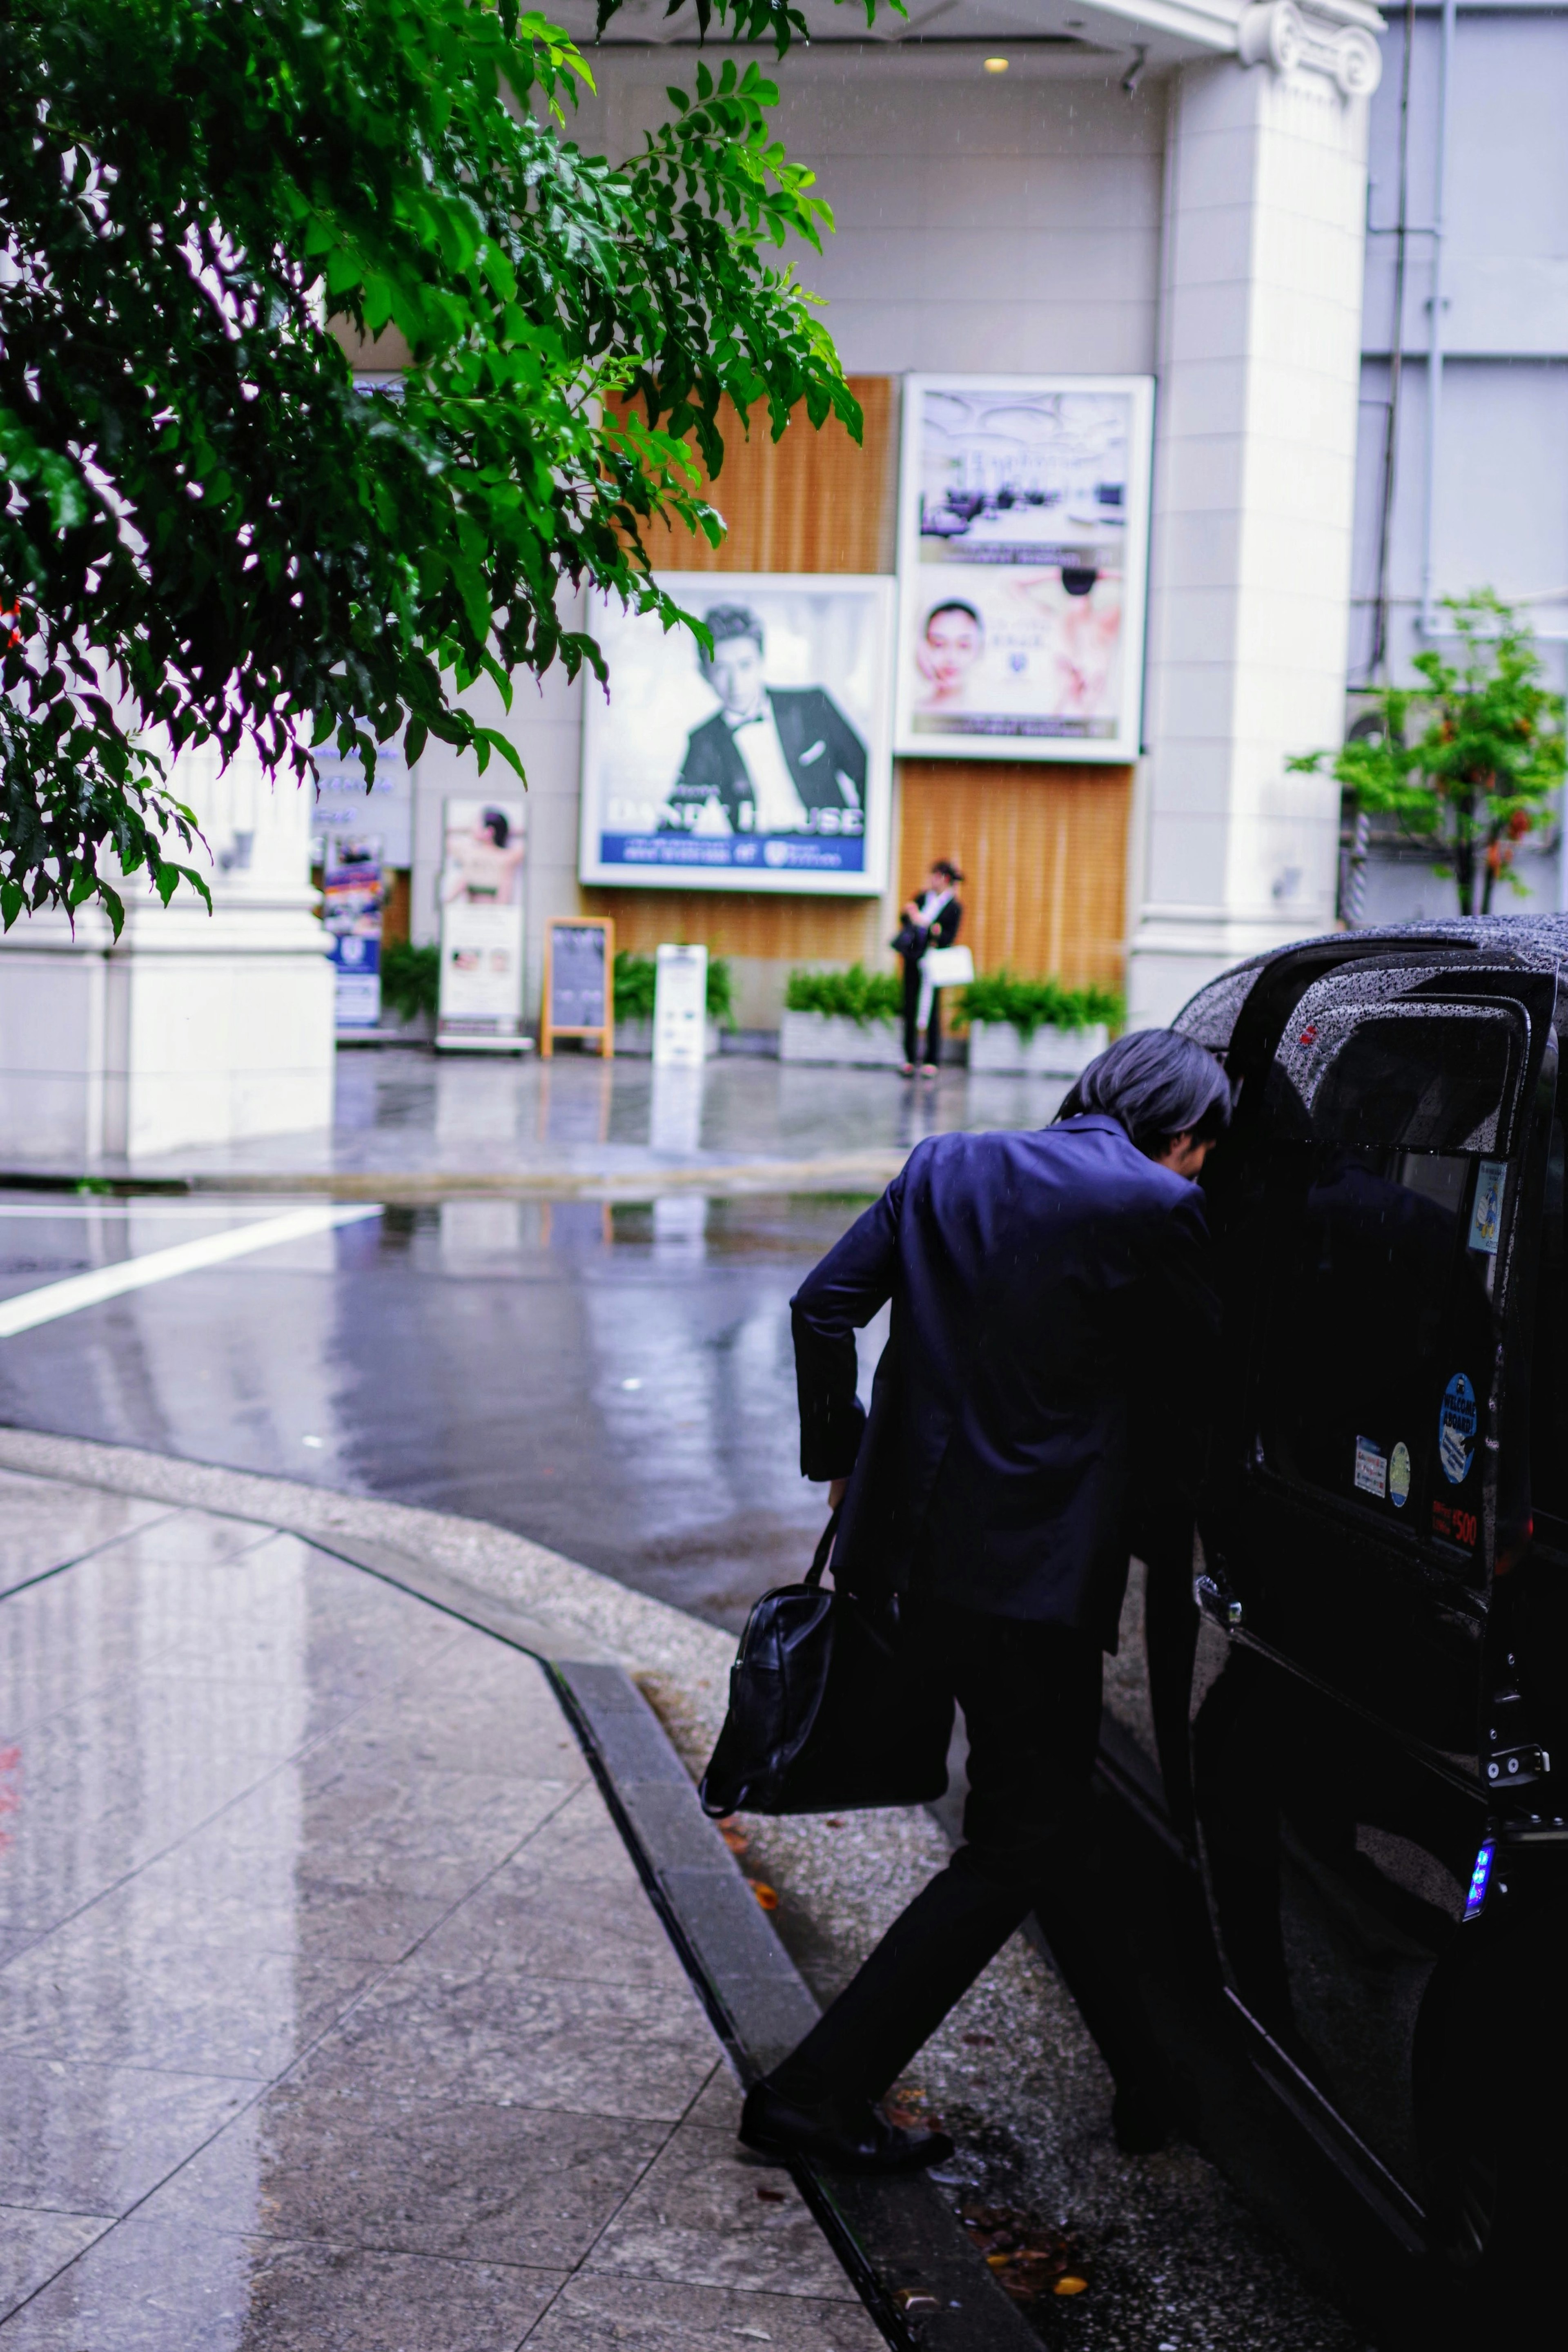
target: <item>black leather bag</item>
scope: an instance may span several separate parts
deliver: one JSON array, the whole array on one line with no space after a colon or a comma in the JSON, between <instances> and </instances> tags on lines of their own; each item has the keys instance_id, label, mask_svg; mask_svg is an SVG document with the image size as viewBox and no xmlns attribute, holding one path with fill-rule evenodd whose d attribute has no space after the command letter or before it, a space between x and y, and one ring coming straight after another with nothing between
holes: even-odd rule
<instances>
[{"instance_id":1,"label":"black leather bag","mask_svg":"<svg viewBox=\"0 0 1568 2352\"><path fill-rule=\"evenodd\" d=\"M896 1601L880 1610L821 1583L839 1521L835 1512L824 1531L804 1583L775 1589L761 1598L751 1611L731 1674L728 1714L698 1792L708 1815L721 1819L740 1809L764 1814L827 1812L930 1802L946 1792L954 1700L918 1670L900 1635Z\"/></svg>"}]
</instances>

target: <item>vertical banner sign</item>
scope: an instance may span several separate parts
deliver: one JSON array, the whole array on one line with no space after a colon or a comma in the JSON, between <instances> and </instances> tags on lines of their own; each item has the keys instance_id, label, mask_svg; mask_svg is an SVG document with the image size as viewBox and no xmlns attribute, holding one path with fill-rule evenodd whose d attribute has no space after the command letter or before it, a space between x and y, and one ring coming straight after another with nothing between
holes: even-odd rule
<instances>
[{"instance_id":1,"label":"vertical banner sign","mask_svg":"<svg viewBox=\"0 0 1568 2352\"><path fill-rule=\"evenodd\" d=\"M1150 378L913 376L906 378L900 517L896 752L930 758L1131 762L1139 753L1153 404Z\"/></svg>"},{"instance_id":2,"label":"vertical banner sign","mask_svg":"<svg viewBox=\"0 0 1568 2352\"><path fill-rule=\"evenodd\" d=\"M552 1055L554 1036L597 1037L601 1055L613 1055L613 1007L614 925L609 919L551 918L547 937L544 1006L540 1024L540 1053L547 1058Z\"/></svg>"},{"instance_id":3,"label":"vertical banner sign","mask_svg":"<svg viewBox=\"0 0 1568 2352\"><path fill-rule=\"evenodd\" d=\"M525 808L522 803L464 798L445 803L444 852L439 888L441 913L441 961L437 1046L517 1051L522 1048L524 923L523 877Z\"/></svg>"},{"instance_id":4,"label":"vertical banner sign","mask_svg":"<svg viewBox=\"0 0 1568 2352\"><path fill-rule=\"evenodd\" d=\"M371 835L328 835L323 845L323 919L330 941L329 957L335 974L335 1027L340 1033L351 1034L377 1028L381 1015L380 953L382 931L382 843Z\"/></svg>"},{"instance_id":5,"label":"vertical banner sign","mask_svg":"<svg viewBox=\"0 0 1568 2352\"><path fill-rule=\"evenodd\" d=\"M657 948L653 1056L654 1064L700 1066L706 1061L707 948L662 944Z\"/></svg>"}]
</instances>

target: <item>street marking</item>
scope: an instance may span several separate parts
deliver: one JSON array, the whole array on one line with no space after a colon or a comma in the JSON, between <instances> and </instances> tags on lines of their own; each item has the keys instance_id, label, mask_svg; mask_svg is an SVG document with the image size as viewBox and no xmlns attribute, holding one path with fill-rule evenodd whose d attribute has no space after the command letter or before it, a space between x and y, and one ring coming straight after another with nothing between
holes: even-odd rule
<instances>
[{"instance_id":1,"label":"street marking","mask_svg":"<svg viewBox=\"0 0 1568 2352\"><path fill-rule=\"evenodd\" d=\"M0 1303L0 1339L128 1293L270 1247L311 1236L329 1229L382 1214L380 1204L304 1208L234 1230L151 1253L38 1287Z\"/></svg>"}]
</instances>

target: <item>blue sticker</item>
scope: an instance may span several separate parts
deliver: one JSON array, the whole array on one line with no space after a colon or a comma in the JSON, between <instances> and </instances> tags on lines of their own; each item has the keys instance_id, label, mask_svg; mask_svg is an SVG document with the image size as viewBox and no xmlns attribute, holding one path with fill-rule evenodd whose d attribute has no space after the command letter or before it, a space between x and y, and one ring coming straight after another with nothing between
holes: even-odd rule
<instances>
[{"instance_id":1,"label":"blue sticker","mask_svg":"<svg viewBox=\"0 0 1568 2352\"><path fill-rule=\"evenodd\" d=\"M1447 1385L1440 1408L1438 1442L1440 1466L1449 1484L1460 1485L1469 1475L1473 1459L1478 1416L1475 1392L1466 1374L1456 1373Z\"/></svg>"},{"instance_id":2,"label":"blue sticker","mask_svg":"<svg viewBox=\"0 0 1568 2352\"><path fill-rule=\"evenodd\" d=\"M1492 1255L1498 1253L1502 1198L1507 1178L1507 1162L1482 1160L1479 1163L1468 1243L1469 1249Z\"/></svg>"}]
</instances>

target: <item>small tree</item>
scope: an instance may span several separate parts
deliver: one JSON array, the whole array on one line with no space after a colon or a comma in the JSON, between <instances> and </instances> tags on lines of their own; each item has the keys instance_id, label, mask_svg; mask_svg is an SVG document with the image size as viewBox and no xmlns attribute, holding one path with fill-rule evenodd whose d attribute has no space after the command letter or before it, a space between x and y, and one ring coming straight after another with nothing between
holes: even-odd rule
<instances>
[{"instance_id":1,"label":"small tree","mask_svg":"<svg viewBox=\"0 0 1568 2352\"><path fill-rule=\"evenodd\" d=\"M1542 665L1530 625L1489 590L1445 602L1462 650L1454 661L1434 647L1416 656L1413 666L1426 683L1416 688L1383 688L1373 698L1378 731L1348 740L1339 752L1317 751L1291 761L1295 771L1333 773L1366 814L1392 814L1410 837L1432 842L1440 853L1433 870L1456 882L1461 915L1490 914L1499 881L1522 893L1513 865L1520 842L1549 821L1549 801L1564 776L1564 698L1542 683Z\"/></svg>"}]
</instances>

